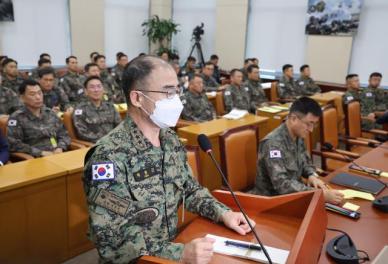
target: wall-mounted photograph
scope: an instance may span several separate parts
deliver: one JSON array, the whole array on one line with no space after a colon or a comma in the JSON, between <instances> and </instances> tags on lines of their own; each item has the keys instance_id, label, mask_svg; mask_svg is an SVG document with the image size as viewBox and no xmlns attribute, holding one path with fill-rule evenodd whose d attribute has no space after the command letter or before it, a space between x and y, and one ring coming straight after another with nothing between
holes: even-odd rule
<instances>
[{"instance_id":1,"label":"wall-mounted photograph","mask_svg":"<svg viewBox=\"0 0 388 264\"><path fill-rule=\"evenodd\" d=\"M0 21L14 21L14 17L13 6L12 0L0 0Z\"/></svg>"}]
</instances>

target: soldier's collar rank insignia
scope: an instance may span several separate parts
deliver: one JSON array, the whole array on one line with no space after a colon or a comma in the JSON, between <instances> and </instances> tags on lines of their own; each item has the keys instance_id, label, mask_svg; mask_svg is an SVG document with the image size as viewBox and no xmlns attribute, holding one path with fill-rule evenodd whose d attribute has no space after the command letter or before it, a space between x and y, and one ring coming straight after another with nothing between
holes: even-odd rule
<instances>
[{"instance_id":1,"label":"soldier's collar rank insignia","mask_svg":"<svg viewBox=\"0 0 388 264\"><path fill-rule=\"evenodd\" d=\"M270 153L270 158L281 158L281 154L280 150L271 150Z\"/></svg>"},{"instance_id":2,"label":"soldier's collar rank insignia","mask_svg":"<svg viewBox=\"0 0 388 264\"><path fill-rule=\"evenodd\" d=\"M17 124L17 120L12 119L8 121L8 126L16 126Z\"/></svg>"},{"instance_id":3,"label":"soldier's collar rank insignia","mask_svg":"<svg viewBox=\"0 0 388 264\"><path fill-rule=\"evenodd\" d=\"M115 178L115 171L114 164L111 162L106 162L104 163L93 163L92 168L92 179L93 181L104 180L114 180Z\"/></svg>"}]
</instances>

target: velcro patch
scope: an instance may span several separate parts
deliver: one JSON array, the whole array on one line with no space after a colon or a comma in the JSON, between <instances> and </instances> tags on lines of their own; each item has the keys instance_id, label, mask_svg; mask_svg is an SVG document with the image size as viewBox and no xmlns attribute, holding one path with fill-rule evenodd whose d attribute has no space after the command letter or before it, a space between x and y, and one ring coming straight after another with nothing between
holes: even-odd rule
<instances>
[{"instance_id":1,"label":"velcro patch","mask_svg":"<svg viewBox=\"0 0 388 264\"><path fill-rule=\"evenodd\" d=\"M185 99L181 100L182 104L186 104L187 103Z\"/></svg>"},{"instance_id":2,"label":"velcro patch","mask_svg":"<svg viewBox=\"0 0 388 264\"><path fill-rule=\"evenodd\" d=\"M366 95L368 97L372 97L372 93L371 92L367 92Z\"/></svg>"},{"instance_id":3,"label":"velcro patch","mask_svg":"<svg viewBox=\"0 0 388 264\"><path fill-rule=\"evenodd\" d=\"M281 154L280 150L274 150L270 151L270 158L281 158Z\"/></svg>"},{"instance_id":4,"label":"velcro patch","mask_svg":"<svg viewBox=\"0 0 388 264\"><path fill-rule=\"evenodd\" d=\"M8 126L16 126L17 124L17 120L12 119L8 121Z\"/></svg>"},{"instance_id":5,"label":"velcro patch","mask_svg":"<svg viewBox=\"0 0 388 264\"><path fill-rule=\"evenodd\" d=\"M279 86L284 87L286 85L283 83L279 83Z\"/></svg>"},{"instance_id":6,"label":"velcro patch","mask_svg":"<svg viewBox=\"0 0 388 264\"><path fill-rule=\"evenodd\" d=\"M299 84L300 85L304 85L304 81L300 81Z\"/></svg>"},{"instance_id":7,"label":"velcro patch","mask_svg":"<svg viewBox=\"0 0 388 264\"><path fill-rule=\"evenodd\" d=\"M138 224L142 224L149 223L153 221L157 218L159 214L159 210L158 209L153 207L148 207L150 208L145 208L138 211L134 213L135 217L135 222Z\"/></svg>"},{"instance_id":8,"label":"velcro patch","mask_svg":"<svg viewBox=\"0 0 388 264\"><path fill-rule=\"evenodd\" d=\"M245 87L245 90L248 91L249 91L249 87Z\"/></svg>"},{"instance_id":9,"label":"velcro patch","mask_svg":"<svg viewBox=\"0 0 388 264\"><path fill-rule=\"evenodd\" d=\"M133 173L135 181L137 182L142 181L149 178L154 176L162 174L161 173L161 168L159 167L153 166L155 167L146 168Z\"/></svg>"},{"instance_id":10,"label":"velcro patch","mask_svg":"<svg viewBox=\"0 0 388 264\"><path fill-rule=\"evenodd\" d=\"M83 94L84 92L85 91L81 88L76 92L79 94Z\"/></svg>"},{"instance_id":11,"label":"velcro patch","mask_svg":"<svg viewBox=\"0 0 388 264\"><path fill-rule=\"evenodd\" d=\"M82 109L76 109L74 112L75 115L82 115L83 111Z\"/></svg>"},{"instance_id":12,"label":"velcro patch","mask_svg":"<svg viewBox=\"0 0 388 264\"><path fill-rule=\"evenodd\" d=\"M64 80L64 78L61 78L60 80L61 84Z\"/></svg>"},{"instance_id":13,"label":"velcro patch","mask_svg":"<svg viewBox=\"0 0 388 264\"><path fill-rule=\"evenodd\" d=\"M115 178L115 173L114 164L111 162L107 162L105 163L94 163L92 166L92 177L93 181L104 180L114 180Z\"/></svg>"},{"instance_id":14,"label":"velcro patch","mask_svg":"<svg viewBox=\"0 0 388 264\"><path fill-rule=\"evenodd\" d=\"M231 92L229 91L225 91L224 95L226 96L230 96L231 94Z\"/></svg>"},{"instance_id":15,"label":"velcro patch","mask_svg":"<svg viewBox=\"0 0 388 264\"><path fill-rule=\"evenodd\" d=\"M129 201L118 196L110 192L103 189L100 189L94 199L94 203L106 209L116 213L124 217L129 207L130 202Z\"/></svg>"},{"instance_id":16,"label":"velcro patch","mask_svg":"<svg viewBox=\"0 0 388 264\"><path fill-rule=\"evenodd\" d=\"M347 96L347 101L350 101L354 99L354 97L352 96Z\"/></svg>"},{"instance_id":17,"label":"velcro patch","mask_svg":"<svg viewBox=\"0 0 388 264\"><path fill-rule=\"evenodd\" d=\"M116 75L115 72L111 72L111 76L115 77L114 76Z\"/></svg>"}]
</instances>

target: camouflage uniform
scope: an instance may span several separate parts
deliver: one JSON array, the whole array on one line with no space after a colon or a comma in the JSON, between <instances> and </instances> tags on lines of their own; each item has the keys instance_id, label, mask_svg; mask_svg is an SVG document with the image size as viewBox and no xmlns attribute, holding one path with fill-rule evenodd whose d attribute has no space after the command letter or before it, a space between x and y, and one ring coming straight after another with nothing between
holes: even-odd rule
<instances>
[{"instance_id":1,"label":"camouflage uniform","mask_svg":"<svg viewBox=\"0 0 388 264\"><path fill-rule=\"evenodd\" d=\"M195 72L193 69L189 69L185 67L182 67L179 73L179 76L188 76L190 80L193 76L194 76Z\"/></svg>"},{"instance_id":2,"label":"camouflage uniform","mask_svg":"<svg viewBox=\"0 0 388 264\"><path fill-rule=\"evenodd\" d=\"M297 83L295 82L293 78L287 78L284 76L282 76L279 81L278 86L278 94L280 99L290 98L294 98L300 95L301 95L300 90Z\"/></svg>"},{"instance_id":3,"label":"camouflage uniform","mask_svg":"<svg viewBox=\"0 0 388 264\"><path fill-rule=\"evenodd\" d=\"M376 88L372 88L368 86L368 88L365 88L361 89L360 93L361 115L362 116L367 116L368 114L373 113L379 111L384 111L386 110L385 105L382 104L380 100L384 98L384 92L382 89ZM362 120L361 123L362 127L364 130L368 130L376 128L382 128L382 126L375 123L375 122L368 120Z\"/></svg>"},{"instance_id":4,"label":"camouflage uniform","mask_svg":"<svg viewBox=\"0 0 388 264\"><path fill-rule=\"evenodd\" d=\"M214 119L216 115L215 110L213 106L209 101L206 94L204 92L200 94L195 93L188 90L181 96L181 100L184 107L183 112L182 110L181 118L185 120L194 121L200 122L207 121Z\"/></svg>"},{"instance_id":5,"label":"camouflage uniform","mask_svg":"<svg viewBox=\"0 0 388 264\"><path fill-rule=\"evenodd\" d=\"M73 122L78 138L86 141L95 142L102 137L107 134L117 126L121 121L120 115L119 114L112 103L104 101L102 101L100 106L96 107L90 100L86 100L76 106L72 116Z\"/></svg>"},{"instance_id":6,"label":"camouflage uniform","mask_svg":"<svg viewBox=\"0 0 388 264\"><path fill-rule=\"evenodd\" d=\"M4 75L3 74L1 86L5 87L12 89L16 94L19 94L19 87L24 81L23 77L17 76L15 80L11 80L9 79Z\"/></svg>"},{"instance_id":7,"label":"camouflage uniform","mask_svg":"<svg viewBox=\"0 0 388 264\"><path fill-rule=\"evenodd\" d=\"M245 86L242 86L239 88L231 84L230 83L225 90L224 95L224 103L226 112L230 112L233 108L250 111L250 98L249 93L250 95L249 87Z\"/></svg>"},{"instance_id":8,"label":"camouflage uniform","mask_svg":"<svg viewBox=\"0 0 388 264\"><path fill-rule=\"evenodd\" d=\"M38 71L39 71L39 67L37 67L35 68L29 72L28 73L28 78L32 79L33 80L37 81L39 80L39 76Z\"/></svg>"},{"instance_id":9,"label":"camouflage uniform","mask_svg":"<svg viewBox=\"0 0 388 264\"><path fill-rule=\"evenodd\" d=\"M71 140L62 122L51 109L44 107L41 108L41 116L37 117L30 112L25 106L12 114L9 119L8 124L8 138L11 152L21 152L29 154L35 157L41 156L42 151L53 151L57 148L67 149L71 142Z\"/></svg>"},{"instance_id":10,"label":"camouflage uniform","mask_svg":"<svg viewBox=\"0 0 388 264\"><path fill-rule=\"evenodd\" d=\"M350 90L348 89L344 94L342 98L343 104L347 104L351 101L356 100L360 100L360 96L359 91L355 90Z\"/></svg>"},{"instance_id":11,"label":"camouflage uniform","mask_svg":"<svg viewBox=\"0 0 388 264\"><path fill-rule=\"evenodd\" d=\"M118 64L115 65L115 66L111 68L111 74L112 76L115 80L119 86L120 88L121 86L122 76L124 71L124 67L123 67Z\"/></svg>"},{"instance_id":12,"label":"camouflage uniform","mask_svg":"<svg viewBox=\"0 0 388 264\"><path fill-rule=\"evenodd\" d=\"M311 159L305 148L304 140L301 138L297 138L295 142L294 142L289 133L286 124L284 123L274 130L261 141L259 147L259 157L257 164L257 173L255 187L253 191L256 194L269 196L292 193L302 191L311 190L312 188L303 184L301 177L308 178L315 174L315 169L312 164Z\"/></svg>"},{"instance_id":13,"label":"camouflage uniform","mask_svg":"<svg viewBox=\"0 0 388 264\"><path fill-rule=\"evenodd\" d=\"M255 113L257 108L261 106L263 103L267 103L269 101L268 100L260 82L261 81L248 80L243 84L243 87L247 87L249 88L250 96L250 112Z\"/></svg>"},{"instance_id":14,"label":"camouflage uniform","mask_svg":"<svg viewBox=\"0 0 388 264\"><path fill-rule=\"evenodd\" d=\"M208 92L217 91L219 86L220 86L218 82L211 76L209 77L203 74L201 74L203 80L204 86L205 91Z\"/></svg>"},{"instance_id":15,"label":"camouflage uniform","mask_svg":"<svg viewBox=\"0 0 388 264\"><path fill-rule=\"evenodd\" d=\"M89 151L85 158L84 185L89 211L89 235L95 244L101 258L101 263L136 263L138 257L145 255L152 255L174 260L180 260L184 245L172 242L177 234L177 214L178 208L183 202L185 208L192 212L197 213L214 221L220 221L221 216L229 209L214 199L193 177L187 161L185 150L175 133L169 129L160 129L160 147L154 147L143 135L131 118L128 118L106 136L97 142L96 146Z\"/></svg>"},{"instance_id":16,"label":"camouflage uniform","mask_svg":"<svg viewBox=\"0 0 388 264\"><path fill-rule=\"evenodd\" d=\"M302 94L307 96L312 95L316 93L320 93L321 91L320 87L316 84L312 78L308 77L301 76L297 81L298 86L299 84L300 91Z\"/></svg>"},{"instance_id":17,"label":"camouflage uniform","mask_svg":"<svg viewBox=\"0 0 388 264\"><path fill-rule=\"evenodd\" d=\"M22 107L22 104L20 100L19 101L19 96L12 90L8 88L0 86L0 115L8 115L12 113Z\"/></svg>"},{"instance_id":18,"label":"camouflage uniform","mask_svg":"<svg viewBox=\"0 0 388 264\"><path fill-rule=\"evenodd\" d=\"M59 106L61 111L65 111L66 109L70 107L70 105L68 97L61 87L53 87L52 90L48 91L43 91L43 99L45 106L51 109L55 107Z\"/></svg>"},{"instance_id":19,"label":"camouflage uniform","mask_svg":"<svg viewBox=\"0 0 388 264\"><path fill-rule=\"evenodd\" d=\"M242 72L243 76L243 81L246 81L248 78L248 74L247 69L243 68L241 68L240 71Z\"/></svg>"},{"instance_id":20,"label":"camouflage uniform","mask_svg":"<svg viewBox=\"0 0 388 264\"><path fill-rule=\"evenodd\" d=\"M111 101L115 103L124 103L125 101L125 97L123 91L119 86L112 76L111 76L107 70L103 70L105 71L101 71L101 79L107 96L108 97L103 99Z\"/></svg>"},{"instance_id":21,"label":"camouflage uniform","mask_svg":"<svg viewBox=\"0 0 388 264\"><path fill-rule=\"evenodd\" d=\"M75 104L85 99L84 91L84 87L83 84L86 79L85 77L77 73L72 72L68 71L59 81L60 85L67 95L69 99L70 103Z\"/></svg>"}]
</instances>

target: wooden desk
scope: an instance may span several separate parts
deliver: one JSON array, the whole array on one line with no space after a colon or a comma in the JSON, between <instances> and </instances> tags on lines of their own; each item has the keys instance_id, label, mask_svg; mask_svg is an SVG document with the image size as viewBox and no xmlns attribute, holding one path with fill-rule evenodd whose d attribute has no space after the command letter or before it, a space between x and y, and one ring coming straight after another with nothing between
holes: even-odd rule
<instances>
[{"instance_id":1,"label":"wooden desk","mask_svg":"<svg viewBox=\"0 0 388 264\"><path fill-rule=\"evenodd\" d=\"M60 263L67 259L67 245L68 241L67 232L66 187L66 180L64 176L66 173L63 168L41 158L10 164L0 168L0 263Z\"/></svg>"},{"instance_id":2,"label":"wooden desk","mask_svg":"<svg viewBox=\"0 0 388 264\"><path fill-rule=\"evenodd\" d=\"M264 111L257 109L257 110L256 114L259 116L268 118L268 133L269 133L275 129L279 126L280 126L287 116L289 112L290 111L283 111L276 113L272 113Z\"/></svg>"},{"instance_id":3,"label":"wooden desk","mask_svg":"<svg viewBox=\"0 0 388 264\"><path fill-rule=\"evenodd\" d=\"M361 212L361 216L359 220L354 220L328 211L328 227L342 230L349 234L358 249L366 251L372 260L374 259L383 247L388 244L388 214L379 211L372 207L372 202L360 199L349 200L352 203L360 206L359 212ZM372 150L355 161L357 164L388 171L388 149L384 149L380 147ZM327 182L340 172L348 172L354 174L359 174L353 171L348 171L348 165L323 178ZM325 246L323 246L319 262L320 263L333 263L325 253ZM325 245L333 238L339 235L338 233L327 231L324 244ZM388 189L386 188L377 196L380 197L388 195ZM333 184L331 185L337 189L342 189L344 188ZM381 178L382 181L388 183L388 178ZM388 143L386 143L384 148L388 148ZM372 178L368 176L362 176L365 177Z\"/></svg>"},{"instance_id":4,"label":"wooden desk","mask_svg":"<svg viewBox=\"0 0 388 264\"><path fill-rule=\"evenodd\" d=\"M218 136L229 129L250 125L257 125L259 128L259 138L262 138L267 132L267 122L268 118L252 115L248 115L241 119L237 120L218 119L189 126L177 129L179 137L187 139L187 145L198 146L197 140L198 134L204 134L208 136L213 147L214 154L217 160L220 161L220 150ZM200 151L200 161L201 173L203 181L201 184L211 190L221 187L221 178L215 168L207 154Z\"/></svg>"}]
</instances>

